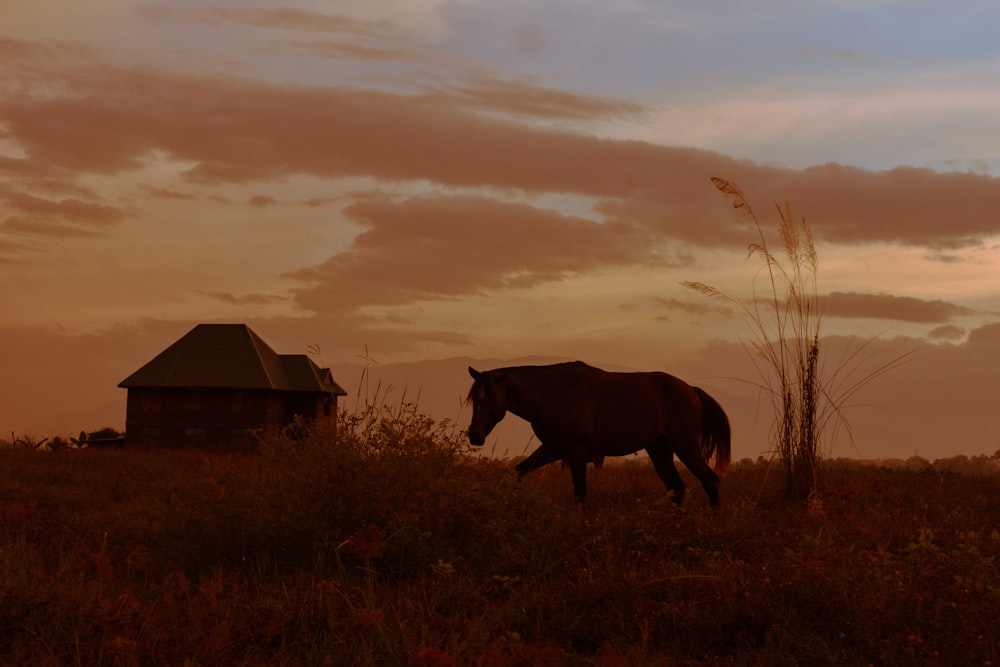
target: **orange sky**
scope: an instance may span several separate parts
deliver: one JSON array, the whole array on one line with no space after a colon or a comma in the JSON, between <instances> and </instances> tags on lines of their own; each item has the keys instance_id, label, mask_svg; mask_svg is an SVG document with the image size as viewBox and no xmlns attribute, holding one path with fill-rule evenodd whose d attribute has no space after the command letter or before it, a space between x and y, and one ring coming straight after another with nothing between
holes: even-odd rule
<instances>
[{"instance_id":1,"label":"orange sky","mask_svg":"<svg viewBox=\"0 0 1000 667\"><path fill-rule=\"evenodd\" d=\"M568 3L387 2L262 4L99 0L72 9L48 0L7 0L0 30L0 332L0 429L4 433L68 432L124 423L124 393L116 383L200 321L246 321L282 354L319 344L325 365L354 362L365 349L383 364L455 357L507 359L536 354L675 373L740 398L743 384L717 379L740 374L742 323L733 313L678 286L697 279L746 295L758 266L745 255L751 237L708 179L719 175L740 184L768 225L773 201L787 201L808 220L816 237L827 334L880 340L873 363L913 350L908 369L879 380L863 398L870 413L857 435L859 455L991 453L1000 447L1000 371L1000 56L995 38L1000 19L991 4L969 2L945 12L893 2L814 3L770 11L712 13L696 3ZM737 439L739 455L756 455L768 446L749 434Z\"/></svg>"}]
</instances>

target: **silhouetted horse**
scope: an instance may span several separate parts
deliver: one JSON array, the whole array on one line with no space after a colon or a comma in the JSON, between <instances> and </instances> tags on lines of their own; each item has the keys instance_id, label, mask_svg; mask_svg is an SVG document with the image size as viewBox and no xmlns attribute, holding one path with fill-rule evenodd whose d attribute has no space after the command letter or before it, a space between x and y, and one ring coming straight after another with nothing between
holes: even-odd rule
<instances>
[{"instance_id":1,"label":"silhouetted horse","mask_svg":"<svg viewBox=\"0 0 1000 667\"><path fill-rule=\"evenodd\" d=\"M582 503L586 495L586 464L604 456L624 456L645 448L657 473L678 505L683 501L685 486L673 462L674 453L702 484L714 509L719 505L719 478L706 461L715 456L715 472L724 473L731 461L729 420L720 405L702 390L663 372L624 373L603 371L578 361L551 365L510 367L481 372L469 367L469 374L475 379L467 397L474 407L468 435L471 446L482 446L490 432L508 411L528 421L541 445L515 468L520 476L555 461L566 460L570 465L575 495Z\"/></svg>"}]
</instances>

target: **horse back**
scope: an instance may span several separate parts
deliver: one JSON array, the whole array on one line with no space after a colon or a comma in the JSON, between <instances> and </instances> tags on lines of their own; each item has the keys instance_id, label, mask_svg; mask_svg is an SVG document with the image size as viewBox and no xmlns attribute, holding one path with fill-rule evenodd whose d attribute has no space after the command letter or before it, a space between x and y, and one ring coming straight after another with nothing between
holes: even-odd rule
<instances>
[{"instance_id":1,"label":"horse back","mask_svg":"<svg viewBox=\"0 0 1000 667\"><path fill-rule=\"evenodd\" d=\"M592 436L595 440L610 443L620 443L624 447L644 446L662 435L674 435L684 432L696 432L700 418L699 399L691 386L674 376L661 372L638 372L626 373L604 372L604 376L595 376L595 382L591 390Z\"/></svg>"},{"instance_id":2,"label":"horse back","mask_svg":"<svg viewBox=\"0 0 1000 667\"><path fill-rule=\"evenodd\" d=\"M511 410L529 422L541 442L575 441L586 442L607 454L624 455L645 447L663 435L673 436L680 433L697 431L700 415L698 396L690 386L678 378L663 372L612 372L592 367L581 362L575 362L544 367L507 368L512 397ZM513 409L516 402L521 410Z\"/></svg>"}]
</instances>

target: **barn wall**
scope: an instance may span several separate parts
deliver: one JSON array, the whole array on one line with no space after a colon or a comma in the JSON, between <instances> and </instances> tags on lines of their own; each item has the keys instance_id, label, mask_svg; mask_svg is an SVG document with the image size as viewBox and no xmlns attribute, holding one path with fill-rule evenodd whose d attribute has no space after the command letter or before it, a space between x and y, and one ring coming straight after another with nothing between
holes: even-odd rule
<instances>
[{"instance_id":1,"label":"barn wall","mask_svg":"<svg viewBox=\"0 0 1000 667\"><path fill-rule=\"evenodd\" d=\"M272 392L236 390L129 389L127 401L126 430L126 446L142 448L167 447L190 447L225 450L250 448L255 445L254 430L274 424L280 415L280 397L275 397Z\"/></svg>"},{"instance_id":2,"label":"barn wall","mask_svg":"<svg viewBox=\"0 0 1000 667\"><path fill-rule=\"evenodd\" d=\"M336 396L318 393L289 393L284 395L285 422L289 421L297 415L309 420L334 425L336 418Z\"/></svg>"},{"instance_id":3,"label":"barn wall","mask_svg":"<svg viewBox=\"0 0 1000 667\"><path fill-rule=\"evenodd\" d=\"M241 450L253 448L257 442L254 433L257 429L283 426L296 414L335 426L337 397L324 394L290 394L272 391L203 389L153 389L133 388L128 390L126 422L126 446L131 448L186 447L225 450Z\"/></svg>"}]
</instances>

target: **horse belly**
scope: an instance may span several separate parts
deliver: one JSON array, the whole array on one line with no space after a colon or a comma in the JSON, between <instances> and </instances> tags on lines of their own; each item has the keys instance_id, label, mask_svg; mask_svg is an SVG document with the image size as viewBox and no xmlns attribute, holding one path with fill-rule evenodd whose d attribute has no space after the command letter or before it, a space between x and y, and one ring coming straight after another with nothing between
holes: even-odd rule
<instances>
[{"instance_id":1,"label":"horse belly","mask_svg":"<svg viewBox=\"0 0 1000 667\"><path fill-rule=\"evenodd\" d=\"M652 444L664 434L664 427L658 420L645 418L637 421L632 419L625 421L601 419L596 425L591 440L591 449L596 453L608 456L625 456L646 448Z\"/></svg>"},{"instance_id":2,"label":"horse belly","mask_svg":"<svg viewBox=\"0 0 1000 667\"><path fill-rule=\"evenodd\" d=\"M633 441L617 440L614 441L608 440L596 442L589 449L591 455L596 455L616 457L629 455L646 448L650 443L642 443Z\"/></svg>"},{"instance_id":3,"label":"horse belly","mask_svg":"<svg viewBox=\"0 0 1000 667\"><path fill-rule=\"evenodd\" d=\"M609 456L624 456L646 448L665 435L669 427L660 396L643 392L623 402L610 398L603 403L603 408L595 416L593 432L594 449L599 453Z\"/></svg>"}]
</instances>

